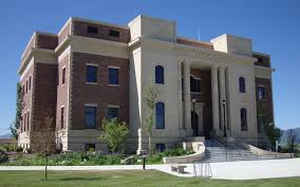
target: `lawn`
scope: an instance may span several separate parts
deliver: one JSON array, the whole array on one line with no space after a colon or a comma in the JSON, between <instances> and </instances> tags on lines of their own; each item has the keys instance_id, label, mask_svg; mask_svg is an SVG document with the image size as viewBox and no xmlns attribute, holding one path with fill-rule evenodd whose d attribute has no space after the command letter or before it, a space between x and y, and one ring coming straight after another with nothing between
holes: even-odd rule
<instances>
[{"instance_id":1,"label":"lawn","mask_svg":"<svg viewBox=\"0 0 300 187\"><path fill-rule=\"evenodd\" d=\"M0 171L0 186L7 187L22 186L31 187L35 187L39 186L44 187L56 186L71 187L79 187L83 186L90 187L107 186L130 187L138 186L139 187L148 186L169 187L182 186L191 187L196 186L207 187L252 187L256 186L273 187L293 187L300 186L300 178L289 178L275 179L253 180L235 181L225 180L212 180L200 178L180 178L156 171L152 170L146 171L105 171L101 172L97 171L64 171L50 172L48 182L43 181L43 173L39 171Z\"/></svg>"}]
</instances>

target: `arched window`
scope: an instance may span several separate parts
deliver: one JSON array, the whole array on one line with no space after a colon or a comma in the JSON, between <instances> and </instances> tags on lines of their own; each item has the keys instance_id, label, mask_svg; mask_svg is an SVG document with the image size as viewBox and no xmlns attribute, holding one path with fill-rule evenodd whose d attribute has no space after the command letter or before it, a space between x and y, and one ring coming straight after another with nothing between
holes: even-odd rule
<instances>
[{"instance_id":1,"label":"arched window","mask_svg":"<svg viewBox=\"0 0 300 187\"><path fill-rule=\"evenodd\" d=\"M243 131L247 131L248 130L247 123L247 110L245 108L241 108L240 112L241 124L241 130Z\"/></svg>"},{"instance_id":2,"label":"arched window","mask_svg":"<svg viewBox=\"0 0 300 187\"><path fill-rule=\"evenodd\" d=\"M165 108L164 103L160 102L156 103L156 129L164 129L165 127Z\"/></svg>"},{"instance_id":3,"label":"arched window","mask_svg":"<svg viewBox=\"0 0 300 187\"><path fill-rule=\"evenodd\" d=\"M246 91L246 87L245 78L244 77L240 77L239 80L239 89L241 93L245 93Z\"/></svg>"},{"instance_id":4,"label":"arched window","mask_svg":"<svg viewBox=\"0 0 300 187\"><path fill-rule=\"evenodd\" d=\"M162 66L158 65L155 67L155 83L160 84L164 84L164 68Z\"/></svg>"}]
</instances>

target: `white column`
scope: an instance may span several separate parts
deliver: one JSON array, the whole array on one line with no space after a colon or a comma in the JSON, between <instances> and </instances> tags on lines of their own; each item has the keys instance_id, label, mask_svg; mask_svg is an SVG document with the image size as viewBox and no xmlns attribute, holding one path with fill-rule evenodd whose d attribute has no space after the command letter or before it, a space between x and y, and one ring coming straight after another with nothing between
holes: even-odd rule
<instances>
[{"instance_id":1,"label":"white column","mask_svg":"<svg viewBox=\"0 0 300 187\"><path fill-rule=\"evenodd\" d=\"M213 124L213 128L215 131L216 133L219 129L219 96L218 79L218 67L214 65L211 69L211 79L212 97L212 108Z\"/></svg>"},{"instance_id":2,"label":"white column","mask_svg":"<svg viewBox=\"0 0 300 187\"><path fill-rule=\"evenodd\" d=\"M224 135L224 127L226 120L226 119L224 121L224 118L226 118L226 114L224 116L224 114L226 111L226 104L225 107L223 105L224 101L226 103L226 96L225 79L225 68L224 66L220 66L219 71L219 82L220 88L219 86L220 90L220 118L222 130L221 135Z\"/></svg>"},{"instance_id":3,"label":"white column","mask_svg":"<svg viewBox=\"0 0 300 187\"><path fill-rule=\"evenodd\" d=\"M179 129L182 129L184 127L183 112L183 106L182 97L183 93L182 82L182 62L179 62L178 65L178 105L179 103L178 108L178 115L179 125Z\"/></svg>"},{"instance_id":4,"label":"white column","mask_svg":"<svg viewBox=\"0 0 300 187\"><path fill-rule=\"evenodd\" d=\"M188 130L192 128L191 125L191 103L190 86L190 63L189 61L185 61L184 64L184 102L185 110L184 108L185 116L185 126Z\"/></svg>"}]
</instances>

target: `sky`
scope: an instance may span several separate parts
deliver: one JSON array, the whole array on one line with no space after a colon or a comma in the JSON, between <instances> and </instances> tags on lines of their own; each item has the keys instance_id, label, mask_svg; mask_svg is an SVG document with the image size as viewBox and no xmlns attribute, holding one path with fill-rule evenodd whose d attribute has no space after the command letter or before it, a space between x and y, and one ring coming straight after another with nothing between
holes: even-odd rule
<instances>
[{"instance_id":1,"label":"sky","mask_svg":"<svg viewBox=\"0 0 300 187\"><path fill-rule=\"evenodd\" d=\"M278 127L284 129L300 127L300 46L300 0L277 1L271 0L230 0L224 1L212 0L206 1L188 0L182 1L170 0L142 0L86 1L73 0L69 1L60 0L42 1L33 1L2 0L0 4L0 21L1 25L0 34L0 56L1 68L0 79L2 83L0 105L0 135L6 131L15 117L16 84L19 79L17 72L20 62L21 54L34 31L44 31L57 33L69 17L73 16L125 25L139 14L177 21L177 35L206 41L225 33L251 38L253 42L253 50L271 55L272 66L276 69L273 75L273 86L275 114L275 122Z\"/></svg>"}]
</instances>

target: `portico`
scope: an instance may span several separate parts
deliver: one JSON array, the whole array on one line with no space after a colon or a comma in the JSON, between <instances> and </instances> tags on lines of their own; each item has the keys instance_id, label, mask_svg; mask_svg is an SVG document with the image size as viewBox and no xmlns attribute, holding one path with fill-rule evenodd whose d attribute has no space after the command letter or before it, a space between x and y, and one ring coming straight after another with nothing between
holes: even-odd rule
<instances>
[{"instance_id":1,"label":"portico","mask_svg":"<svg viewBox=\"0 0 300 187\"><path fill-rule=\"evenodd\" d=\"M182 103L183 107L183 121L182 128L186 130L186 136L204 136L209 138L211 133L215 133L220 136L230 136L230 126L228 123L228 109L227 96L228 92L226 87L226 83L228 79L227 74L227 68L225 64L219 65L212 63L214 62L207 63L200 59L196 60L186 59L180 63L182 64L182 81L182 90L184 98ZM198 79L200 88L199 91L192 91L191 78ZM198 76L194 74L198 72ZM209 86L205 85L209 82ZM206 73L206 79L204 80L205 75Z\"/></svg>"}]
</instances>

